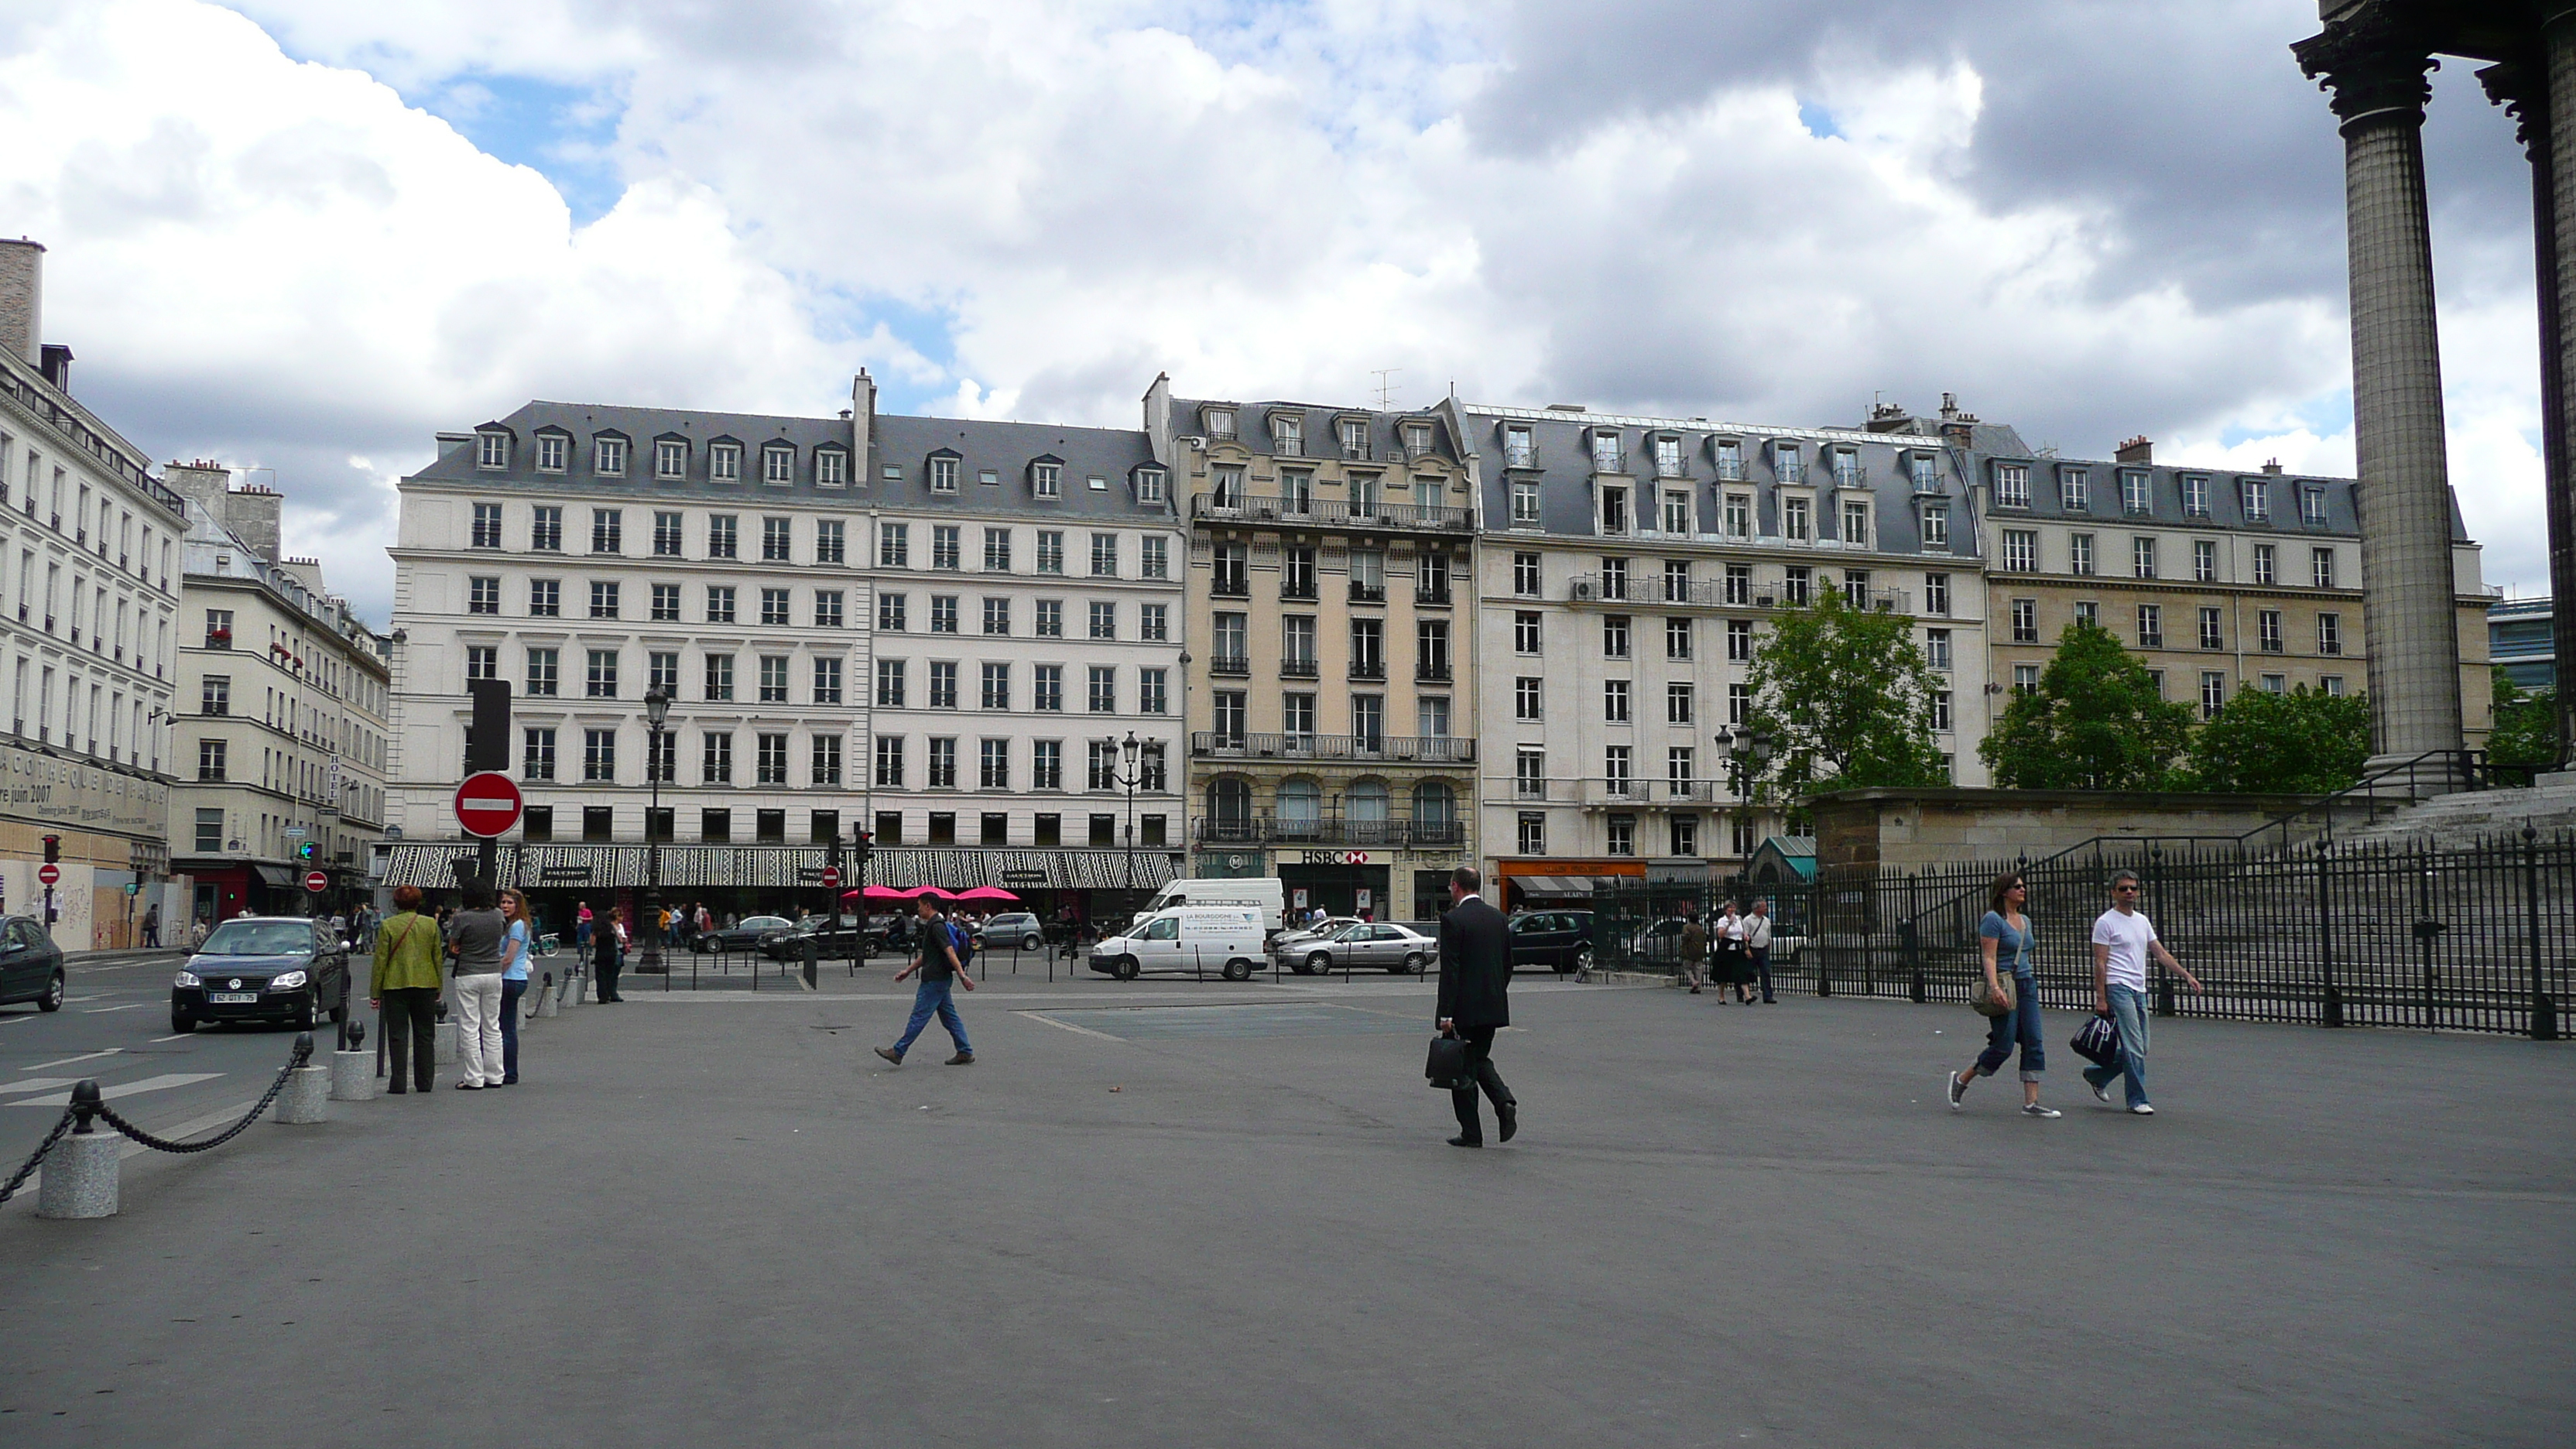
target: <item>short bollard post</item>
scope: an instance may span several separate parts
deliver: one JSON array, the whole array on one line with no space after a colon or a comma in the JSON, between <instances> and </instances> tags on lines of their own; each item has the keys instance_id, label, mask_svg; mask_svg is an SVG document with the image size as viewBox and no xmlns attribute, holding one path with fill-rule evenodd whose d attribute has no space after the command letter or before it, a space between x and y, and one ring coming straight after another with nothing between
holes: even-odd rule
<instances>
[{"instance_id":1,"label":"short bollard post","mask_svg":"<svg viewBox=\"0 0 2576 1449\"><path fill-rule=\"evenodd\" d=\"M560 1012L552 971L543 974L536 1007L536 1015L541 1018L557 1017Z\"/></svg>"},{"instance_id":2,"label":"short bollard post","mask_svg":"<svg viewBox=\"0 0 2576 1449\"><path fill-rule=\"evenodd\" d=\"M364 1021L352 1021L343 1025L341 1046L334 1053L330 1065L330 1099L341 1101L366 1101L376 1099L377 1093L373 1054L364 1049L366 1028Z\"/></svg>"},{"instance_id":3,"label":"short bollard post","mask_svg":"<svg viewBox=\"0 0 2576 1449\"><path fill-rule=\"evenodd\" d=\"M435 1061L439 1066L452 1064L458 1061L460 1050L461 1021L451 1014L438 1020L434 1029L435 1047Z\"/></svg>"},{"instance_id":4,"label":"short bollard post","mask_svg":"<svg viewBox=\"0 0 2576 1449\"><path fill-rule=\"evenodd\" d=\"M119 1136L94 1132L91 1120L102 1100L95 1079L84 1079L75 1086L69 1102L76 1119L72 1132L49 1149L40 1172L37 1214L46 1219L94 1219L115 1215L119 1210L119 1168L121 1153Z\"/></svg>"},{"instance_id":5,"label":"short bollard post","mask_svg":"<svg viewBox=\"0 0 2576 1449\"><path fill-rule=\"evenodd\" d=\"M334 1068L327 1066L303 1066L290 1069L276 1101L273 1120L282 1124L303 1125L327 1121L327 1106L333 1084ZM308 1061L312 1045L311 1032L299 1034L296 1058Z\"/></svg>"}]
</instances>

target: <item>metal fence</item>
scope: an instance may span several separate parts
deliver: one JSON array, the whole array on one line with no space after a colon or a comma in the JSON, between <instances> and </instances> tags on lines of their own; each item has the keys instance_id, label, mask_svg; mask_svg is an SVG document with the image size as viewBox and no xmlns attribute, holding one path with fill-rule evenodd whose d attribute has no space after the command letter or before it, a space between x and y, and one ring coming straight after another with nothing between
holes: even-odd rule
<instances>
[{"instance_id":1,"label":"metal fence","mask_svg":"<svg viewBox=\"0 0 2576 1449\"><path fill-rule=\"evenodd\" d=\"M2170 971L2151 972L2153 1004L2158 1014L2333 1026L2380 1026L2562 1037L2576 980L2576 835L2525 832L2443 847L2417 842L2318 844L2273 854L2232 847L2101 844L2086 853L2037 861L1958 862L1912 872L1829 868L1811 883L1601 889L1594 900L1595 959L1607 968L1671 972L1678 964L1678 917L1759 893L1774 902L1773 978L1780 989L1964 1003L1981 969L1978 930L1995 877L2014 870L2026 880L2041 1003L2056 1010L2090 1010L2093 990L2091 930L2118 870L2140 874L2142 905L2165 944L2207 988L2196 993Z\"/></svg>"}]
</instances>

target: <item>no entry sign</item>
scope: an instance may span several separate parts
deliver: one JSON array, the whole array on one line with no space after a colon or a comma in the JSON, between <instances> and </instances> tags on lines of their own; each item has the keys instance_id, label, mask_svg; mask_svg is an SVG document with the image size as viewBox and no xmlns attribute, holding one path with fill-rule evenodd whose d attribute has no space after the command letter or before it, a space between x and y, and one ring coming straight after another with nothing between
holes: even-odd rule
<instances>
[{"instance_id":1,"label":"no entry sign","mask_svg":"<svg viewBox=\"0 0 2576 1449\"><path fill-rule=\"evenodd\" d=\"M61 875L59 867L54 864L48 863L39 867L38 878L42 884L51 887L59 882Z\"/></svg>"},{"instance_id":2,"label":"no entry sign","mask_svg":"<svg viewBox=\"0 0 2576 1449\"><path fill-rule=\"evenodd\" d=\"M329 883L328 875L322 870L314 870L307 873L303 880L304 888L309 892L318 894L327 890Z\"/></svg>"},{"instance_id":3,"label":"no entry sign","mask_svg":"<svg viewBox=\"0 0 2576 1449\"><path fill-rule=\"evenodd\" d=\"M523 806L523 798L518 786L504 774L486 771L468 776L456 790L453 803L460 825L468 834L485 838L501 836L519 822Z\"/></svg>"},{"instance_id":4,"label":"no entry sign","mask_svg":"<svg viewBox=\"0 0 2576 1449\"><path fill-rule=\"evenodd\" d=\"M841 873L837 868L826 866L823 871L821 877L821 885L826 888L837 888L841 882Z\"/></svg>"}]
</instances>

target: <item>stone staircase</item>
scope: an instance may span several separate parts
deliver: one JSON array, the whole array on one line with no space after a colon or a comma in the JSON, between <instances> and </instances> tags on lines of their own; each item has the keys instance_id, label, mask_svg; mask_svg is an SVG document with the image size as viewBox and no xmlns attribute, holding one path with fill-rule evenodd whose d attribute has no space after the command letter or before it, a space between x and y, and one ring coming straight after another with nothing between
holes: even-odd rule
<instances>
[{"instance_id":1,"label":"stone staircase","mask_svg":"<svg viewBox=\"0 0 2576 1449\"><path fill-rule=\"evenodd\" d=\"M2548 835L2564 830L2576 830L2576 777L2552 776L2537 786L2466 791L2433 797L2386 812L2373 821L2336 830L2337 845L2430 843L2439 846L2468 846L2480 838L2515 837L2528 826Z\"/></svg>"}]
</instances>

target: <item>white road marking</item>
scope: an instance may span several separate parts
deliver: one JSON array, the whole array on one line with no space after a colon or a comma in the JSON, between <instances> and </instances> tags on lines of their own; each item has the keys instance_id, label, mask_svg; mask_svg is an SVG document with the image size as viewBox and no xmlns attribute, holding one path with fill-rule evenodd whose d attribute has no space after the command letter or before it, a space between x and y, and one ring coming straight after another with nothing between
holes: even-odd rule
<instances>
[{"instance_id":1,"label":"white road marking","mask_svg":"<svg viewBox=\"0 0 2576 1449\"><path fill-rule=\"evenodd\" d=\"M98 1014L144 1008L157 1004L152 1002L138 1002L102 1008L85 1008L84 1014Z\"/></svg>"},{"instance_id":2,"label":"white road marking","mask_svg":"<svg viewBox=\"0 0 2576 1449\"><path fill-rule=\"evenodd\" d=\"M106 993L93 993L85 995L66 997L66 1004L74 1004L94 1000L101 999Z\"/></svg>"},{"instance_id":3,"label":"white road marking","mask_svg":"<svg viewBox=\"0 0 2576 1449\"><path fill-rule=\"evenodd\" d=\"M38 1070L121 1053L123 1048L111 1048L104 1050L34 1065L26 1070Z\"/></svg>"},{"instance_id":4,"label":"white road marking","mask_svg":"<svg viewBox=\"0 0 2576 1449\"><path fill-rule=\"evenodd\" d=\"M1038 1011L1023 1011L1014 1013L1066 1031L1098 1039L1124 1044L1128 1044L1127 1039L1059 1020Z\"/></svg>"},{"instance_id":5,"label":"white road marking","mask_svg":"<svg viewBox=\"0 0 2576 1449\"><path fill-rule=\"evenodd\" d=\"M0 1086L0 1095L13 1095L59 1089L75 1085L78 1079L34 1077Z\"/></svg>"},{"instance_id":6,"label":"white road marking","mask_svg":"<svg viewBox=\"0 0 2576 1449\"><path fill-rule=\"evenodd\" d=\"M115 1100L139 1094L176 1088L219 1077L223 1073L172 1073L155 1076L104 1088L101 1093L101 1100ZM9 1104L15 1107L60 1107L69 1105L69 1091Z\"/></svg>"},{"instance_id":7,"label":"white road marking","mask_svg":"<svg viewBox=\"0 0 2576 1449\"><path fill-rule=\"evenodd\" d=\"M193 1032L176 1034L159 1038L150 1039L150 1044L158 1044L185 1039L194 1036Z\"/></svg>"}]
</instances>

